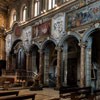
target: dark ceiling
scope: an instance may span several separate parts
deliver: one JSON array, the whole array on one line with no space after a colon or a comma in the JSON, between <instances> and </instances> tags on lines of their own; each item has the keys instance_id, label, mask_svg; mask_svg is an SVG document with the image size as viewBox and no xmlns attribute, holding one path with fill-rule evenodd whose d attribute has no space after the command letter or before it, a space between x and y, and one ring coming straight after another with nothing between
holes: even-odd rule
<instances>
[{"instance_id":1,"label":"dark ceiling","mask_svg":"<svg viewBox=\"0 0 100 100\"><path fill-rule=\"evenodd\" d=\"M0 10L7 10L9 5L15 1L17 0L0 0Z\"/></svg>"}]
</instances>

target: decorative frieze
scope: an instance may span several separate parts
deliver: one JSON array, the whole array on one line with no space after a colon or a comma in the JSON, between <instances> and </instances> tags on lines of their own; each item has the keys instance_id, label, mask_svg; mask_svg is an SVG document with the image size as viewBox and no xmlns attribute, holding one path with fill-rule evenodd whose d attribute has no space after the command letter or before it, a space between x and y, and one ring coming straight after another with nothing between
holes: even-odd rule
<instances>
[{"instance_id":1,"label":"decorative frieze","mask_svg":"<svg viewBox=\"0 0 100 100\"><path fill-rule=\"evenodd\" d=\"M100 1L99 1L97 2L96 2L87 6L80 9L72 12L68 14L67 15L67 20L66 18L67 22L67 29L78 27L82 25L84 25L95 21L100 20Z\"/></svg>"}]
</instances>

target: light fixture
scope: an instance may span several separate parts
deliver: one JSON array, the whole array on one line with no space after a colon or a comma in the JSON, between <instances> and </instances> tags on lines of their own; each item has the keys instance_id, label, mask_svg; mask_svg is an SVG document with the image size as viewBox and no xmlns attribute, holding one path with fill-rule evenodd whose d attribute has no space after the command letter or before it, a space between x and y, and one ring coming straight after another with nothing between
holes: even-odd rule
<instances>
[{"instance_id":1,"label":"light fixture","mask_svg":"<svg viewBox=\"0 0 100 100\"><path fill-rule=\"evenodd\" d=\"M43 14L43 11L41 11L41 14Z\"/></svg>"},{"instance_id":2,"label":"light fixture","mask_svg":"<svg viewBox=\"0 0 100 100\"><path fill-rule=\"evenodd\" d=\"M46 11L44 8L43 12L45 13Z\"/></svg>"},{"instance_id":3,"label":"light fixture","mask_svg":"<svg viewBox=\"0 0 100 100\"><path fill-rule=\"evenodd\" d=\"M56 3L54 7L57 7L57 5Z\"/></svg>"}]
</instances>

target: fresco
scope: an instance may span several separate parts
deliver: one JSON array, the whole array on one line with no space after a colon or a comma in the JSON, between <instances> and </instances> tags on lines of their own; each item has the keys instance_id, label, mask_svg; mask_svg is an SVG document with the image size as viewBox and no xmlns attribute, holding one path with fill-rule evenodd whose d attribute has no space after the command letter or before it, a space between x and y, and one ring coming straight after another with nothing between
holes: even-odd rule
<instances>
[{"instance_id":1,"label":"fresco","mask_svg":"<svg viewBox=\"0 0 100 100\"><path fill-rule=\"evenodd\" d=\"M52 20L52 33L51 33L54 38L59 38L63 33L64 35L65 29L65 23L64 25L65 21L65 14L64 13L60 13L56 15L55 15Z\"/></svg>"},{"instance_id":2,"label":"fresco","mask_svg":"<svg viewBox=\"0 0 100 100\"><path fill-rule=\"evenodd\" d=\"M12 43L12 38L11 34L8 34L6 37L6 42L5 49L6 47L6 52L8 55L11 49Z\"/></svg>"},{"instance_id":3,"label":"fresco","mask_svg":"<svg viewBox=\"0 0 100 100\"><path fill-rule=\"evenodd\" d=\"M80 26L81 25L82 25L98 20L100 20L100 1L98 2L96 2L90 5L79 10L77 10L73 12L66 15L67 17L67 27L68 29Z\"/></svg>"},{"instance_id":4,"label":"fresco","mask_svg":"<svg viewBox=\"0 0 100 100\"><path fill-rule=\"evenodd\" d=\"M97 0L80 0L80 6L84 6L85 5L93 2Z\"/></svg>"},{"instance_id":5,"label":"fresco","mask_svg":"<svg viewBox=\"0 0 100 100\"><path fill-rule=\"evenodd\" d=\"M33 37L42 36L43 35L47 35L51 33L50 31L51 21L46 21L48 22L45 22L36 26L33 27Z\"/></svg>"},{"instance_id":6,"label":"fresco","mask_svg":"<svg viewBox=\"0 0 100 100\"><path fill-rule=\"evenodd\" d=\"M28 50L30 45L31 45L32 39L32 28L33 27L29 26L25 28L24 28L22 32L21 38L23 42L24 47Z\"/></svg>"}]
</instances>

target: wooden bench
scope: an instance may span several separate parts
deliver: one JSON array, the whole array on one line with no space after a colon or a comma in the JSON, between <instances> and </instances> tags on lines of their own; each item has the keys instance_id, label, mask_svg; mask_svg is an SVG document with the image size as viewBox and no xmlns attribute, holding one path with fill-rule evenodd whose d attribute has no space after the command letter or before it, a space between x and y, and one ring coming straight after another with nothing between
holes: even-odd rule
<instances>
[{"instance_id":1,"label":"wooden bench","mask_svg":"<svg viewBox=\"0 0 100 100\"><path fill-rule=\"evenodd\" d=\"M15 95L18 96L19 92L20 91L2 91L4 92L0 92L0 97L3 96Z\"/></svg>"},{"instance_id":2,"label":"wooden bench","mask_svg":"<svg viewBox=\"0 0 100 100\"><path fill-rule=\"evenodd\" d=\"M60 97L61 98L76 98L75 95L79 96L80 95L82 94L87 95L84 93L91 93L91 87L81 87L83 88L77 87L71 87L73 88L69 87L62 87L62 89L61 87L59 91ZM81 93L81 94L78 93L82 92Z\"/></svg>"},{"instance_id":3,"label":"wooden bench","mask_svg":"<svg viewBox=\"0 0 100 100\"><path fill-rule=\"evenodd\" d=\"M37 94L26 94L22 95L15 96L5 97L0 97L0 100L18 100L31 99L32 97L32 100L35 100L35 95Z\"/></svg>"},{"instance_id":4,"label":"wooden bench","mask_svg":"<svg viewBox=\"0 0 100 100\"><path fill-rule=\"evenodd\" d=\"M90 93L92 94L88 97L88 100L96 100L96 97L99 96L100 96L100 89L97 89L92 92L94 93ZM99 100L99 99L98 98L98 100Z\"/></svg>"},{"instance_id":5,"label":"wooden bench","mask_svg":"<svg viewBox=\"0 0 100 100\"><path fill-rule=\"evenodd\" d=\"M82 100L87 98L88 100L88 98L91 94L91 90L87 89L84 89L71 93L71 100Z\"/></svg>"}]
</instances>

